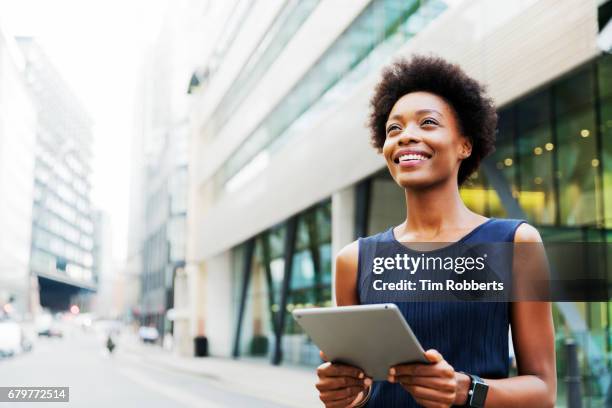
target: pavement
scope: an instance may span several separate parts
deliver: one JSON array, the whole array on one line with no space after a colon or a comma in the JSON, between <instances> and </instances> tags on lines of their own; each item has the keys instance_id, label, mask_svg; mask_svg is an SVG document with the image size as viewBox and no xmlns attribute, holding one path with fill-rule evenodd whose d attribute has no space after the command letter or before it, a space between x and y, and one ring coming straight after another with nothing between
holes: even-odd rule
<instances>
[{"instance_id":1,"label":"pavement","mask_svg":"<svg viewBox=\"0 0 612 408\"><path fill-rule=\"evenodd\" d=\"M70 402L0 403L0 407L13 406L20 408L54 407L113 408L135 407L162 408L196 408L247 407L260 408L321 407L314 387L315 369L300 367L271 367L267 361L248 361L217 358L195 358L180 357L157 346L144 345L132 339L122 337L115 352L110 356L104 347L105 341L104 336L73 330L60 339L38 338L32 351L7 359L0 360L0 386L70 386Z\"/></svg>"},{"instance_id":2,"label":"pavement","mask_svg":"<svg viewBox=\"0 0 612 408\"><path fill-rule=\"evenodd\" d=\"M240 390L240 393L264 400L268 400L283 406L299 408L321 406L317 391L314 385L316 381L316 372L314 368L295 366L271 366L268 359L243 359L237 360L229 358L209 357L186 357L167 351L156 345L143 344L130 337L121 339L119 347L124 348L132 356L159 367L208 379L215 382L218 387L229 390Z\"/></svg>"}]
</instances>

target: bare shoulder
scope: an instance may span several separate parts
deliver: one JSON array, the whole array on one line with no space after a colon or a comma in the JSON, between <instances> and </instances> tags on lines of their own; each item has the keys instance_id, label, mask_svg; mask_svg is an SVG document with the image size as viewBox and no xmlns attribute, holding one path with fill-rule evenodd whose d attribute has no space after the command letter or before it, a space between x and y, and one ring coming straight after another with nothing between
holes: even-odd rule
<instances>
[{"instance_id":1,"label":"bare shoulder","mask_svg":"<svg viewBox=\"0 0 612 408\"><path fill-rule=\"evenodd\" d=\"M516 230L514 240L514 242L542 242L542 239L538 230L533 226L527 223L522 223Z\"/></svg>"},{"instance_id":2,"label":"bare shoulder","mask_svg":"<svg viewBox=\"0 0 612 408\"><path fill-rule=\"evenodd\" d=\"M358 256L358 241L355 241L342 248L337 255L336 260L335 288L336 302L338 306L359 304L356 288L357 288Z\"/></svg>"},{"instance_id":3,"label":"bare shoulder","mask_svg":"<svg viewBox=\"0 0 612 408\"><path fill-rule=\"evenodd\" d=\"M344 266L348 266L353 264L357 267L358 255L358 241L356 240L345 246L338 252L336 260L338 266L340 263Z\"/></svg>"}]
</instances>

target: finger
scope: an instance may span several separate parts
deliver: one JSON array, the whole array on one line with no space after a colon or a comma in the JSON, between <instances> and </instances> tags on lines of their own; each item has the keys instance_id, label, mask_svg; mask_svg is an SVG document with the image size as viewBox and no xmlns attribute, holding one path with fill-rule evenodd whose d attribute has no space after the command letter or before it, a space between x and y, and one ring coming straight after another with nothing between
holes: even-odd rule
<instances>
[{"instance_id":1,"label":"finger","mask_svg":"<svg viewBox=\"0 0 612 408\"><path fill-rule=\"evenodd\" d=\"M363 391L363 387L348 387L337 390L325 391L320 392L320 399L324 402L332 402L342 400L349 398L355 399L359 393Z\"/></svg>"},{"instance_id":2,"label":"finger","mask_svg":"<svg viewBox=\"0 0 612 408\"><path fill-rule=\"evenodd\" d=\"M326 408L344 408L349 407L352 403L358 397L349 397L341 400L335 401L329 403L325 403Z\"/></svg>"},{"instance_id":3,"label":"finger","mask_svg":"<svg viewBox=\"0 0 612 408\"><path fill-rule=\"evenodd\" d=\"M318 380L316 387L319 391L334 390L348 387L353 386L357 386L366 387L364 380L358 379L351 377L323 377Z\"/></svg>"},{"instance_id":4,"label":"finger","mask_svg":"<svg viewBox=\"0 0 612 408\"><path fill-rule=\"evenodd\" d=\"M407 364L395 366L390 368L389 373L392 376L404 376L408 375L421 376L427 376L436 377L440 376L445 377L449 377L454 376L454 368L445 361L443 360L434 364Z\"/></svg>"},{"instance_id":5,"label":"finger","mask_svg":"<svg viewBox=\"0 0 612 408\"><path fill-rule=\"evenodd\" d=\"M350 407L353 402L356 399L351 397L352 398L346 398L340 401L336 401L324 404L326 408L343 408Z\"/></svg>"},{"instance_id":6,"label":"finger","mask_svg":"<svg viewBox=\"0 0 612 408\"><path fill-rule=\"evenodd\" d=\"M449 405L453 403L455 399L455 392L441 392L437 390L416 385L413 386L403 386L407 391L416 398L435 402Z\"/></svg>"},{"instance_id":7,"label":"finger","mask_svg":"<svg viewBox=\"0 0 612 408\"><path fill-rule=\"evenodd\" d=\"M397 382L404 386L420 386L436 390L447 392L455 392L457 387L457 383L454 378L436 377L408 376L395 377L395 382Z\"/></svg>"},{"instance_id":8,"label":"finger","mask_svg":"<svg viewBox=\"0 0 612 408\"><path fill-rule=\"evenodd\" d=\"M333 377L340 376L340 377L344 376L362 379L366 378L364 372L360 369L356 367L348 365L328 362L327 362L320 365L317 370L317 374L320 376L329 376Z\"/></svg>"},{"instance_id":9,"label":"finger","mask_svg":"<svg viewBox=\"0 0 612 408\"><path fill-rule=\"evenodd\" d=\"M322 350L320 350L319 355L320 353L320 358L325 361L329 361L329 360L325 354L324 354Z\"/></svg>"},{"instance_id":10,"label":"finger","mask_svg":"<svg viewBox=\"0 0 612 408\"><path fill-rule=\"evenodd\" d=\"M430 362L435 363L439 362L443 360L443 356L436 350L434 349L430 349L425 352L425 356Z\"/></svg>"}]
</instances>

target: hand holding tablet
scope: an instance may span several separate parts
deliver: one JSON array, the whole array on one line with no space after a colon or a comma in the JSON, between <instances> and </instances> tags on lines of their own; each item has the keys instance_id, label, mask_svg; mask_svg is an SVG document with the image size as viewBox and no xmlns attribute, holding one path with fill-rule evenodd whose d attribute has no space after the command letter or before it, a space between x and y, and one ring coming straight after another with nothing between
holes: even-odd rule
<instances>
[{"instance_id":1,"label":"hand holding tablet","mask_svg":"<svg viewBox=\"0 0 612 408\"><path fill-rule=\"evenodd\" d=\"M367 376L376 380L386 380L389 372L389 368L398 364L411 363L429 363L422 347L398 309L394 304L377 304L324 308L298 309L293 311L293 316L314 342L333 363L343 363L363 369Z\"/></svg>"}]
</instances>

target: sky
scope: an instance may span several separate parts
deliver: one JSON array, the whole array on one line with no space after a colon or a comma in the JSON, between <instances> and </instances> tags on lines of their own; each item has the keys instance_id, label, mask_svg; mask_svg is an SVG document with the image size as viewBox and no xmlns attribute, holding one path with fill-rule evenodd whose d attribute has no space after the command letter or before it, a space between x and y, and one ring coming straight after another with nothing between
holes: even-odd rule
<instances>
[{"instance_id":1,"label":"sky","mask_svg":"<svg viewBox=\"0 0 612 408\"><path fill-rule=\"evenodd\" d=\"M10 34L35 37L93 119L94 125L92 192L92 202L94 206L107 212L111 218L113 262L119 264L126 259L127 249L131 139L134 127L135 90L144 50L156 40L169 0L0 0L0 20Z\"/></svg>"}]
</instances>

